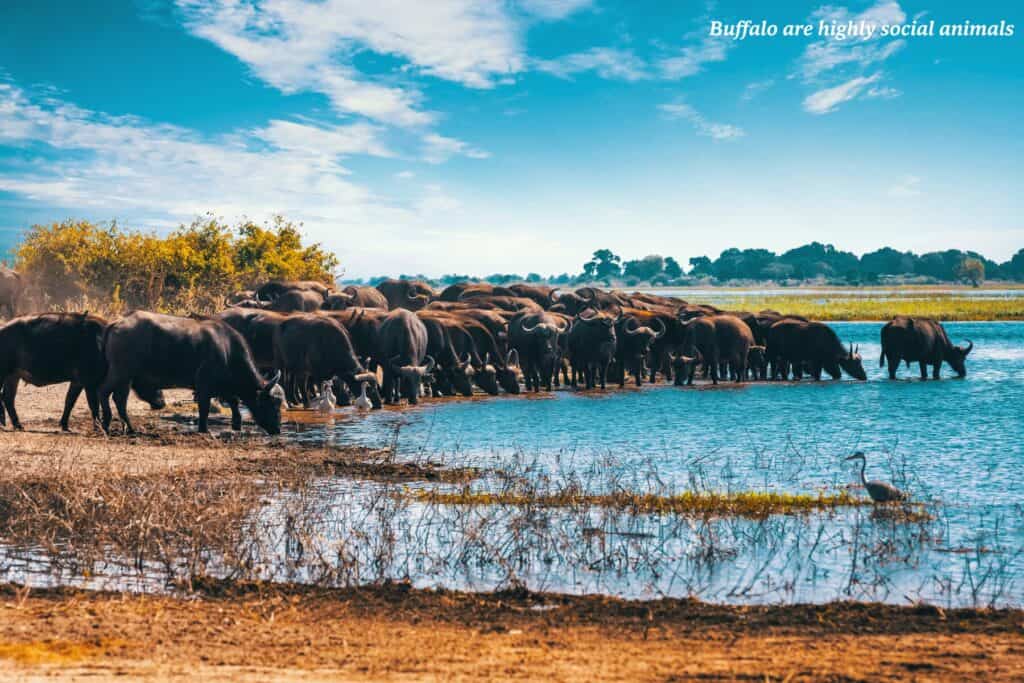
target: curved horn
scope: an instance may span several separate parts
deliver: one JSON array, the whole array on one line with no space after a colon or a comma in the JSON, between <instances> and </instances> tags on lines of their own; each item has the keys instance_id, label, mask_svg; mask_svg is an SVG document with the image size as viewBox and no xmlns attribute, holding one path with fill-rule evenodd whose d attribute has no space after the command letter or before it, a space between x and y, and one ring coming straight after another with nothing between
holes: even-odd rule
<instances>
[{"instance_id":1,"label":"curved horn","mask_svg":"<svg viewBox=\"0 0 1024 683\"><path fill-rule=\"evenodd\" d=\"M553 305L558 302L559 298L557 295L559 288L556 287L551 290L548 295L549 305Z\"/></svg>"},{"instance_id":2,"label":"curved horn","mask_svg":"<svg viewBox=\"0 0 1024 683\"><path fill-rule=\"evenodd\" d=\"M556 325L556 329L559 334L563 333L567 331L570 327L570 323L566 320L559 318L559 324Z\"/></svg>"},{"instance_id":3,"label":"curved horn","mask_svg":"<svg viewBox=\"0 0 1024 683\"><path fill-rule=\"evenodd\" d=\"M524 323L520 323L521 330L525 333L530 334L534 332L542 323L538 323L532 327L527 327Z\"/></svg>"},{"instance_id":4,"label":"curved horn","mask_svg":"<svg viewBox=\"0 0 1024 683\"><path fill-rule=\"evenodd\" d=\"M266 386L269 388L276 384L280 381L282 374L282 370L277 370L273 377L267 381Z\"/></svg>"},{"instance_id":5,"label":"curved horn","mask_svg":"<svg viewBox=\"0 0 1024 683\"><path fill-rule=\"evenodd\" d=\"M511 349L508 354L506 364L509 367L519 367L519 354L517 349Z\"/></svg>"},{"instance_id":6,"label":"curved horn","mask_svg":"<svg viewBox=\"0 0 1024 683\"><path fill-rule=\"evenodd\" d=\"M965 340L969 343L968 344L967 348L963 351L965 356L969 354L973 349L974 345L972 341L968 339L969 340Z\"/></svg>"},{"instance_id":7,"label":"curved horn","mask_svg":"<svg viewBox=\"0 0 1024 683\"><path fill-rule=\"evenodd\" d=\"M653 320L654 323L657 323L661 330L655 331L655 339L659 339L664 336L667 332L667 327L663 321L659 318L655 317Z\"/></svg>"},{"instance_id":8,"label":"curved horn","mask_svg":"<svg viewBox=\"0 0 1024 683\"><path fill-rule=\"evenodd\" d=\"M435 367L436 363L433 357L428 355L424 357L427 362L426 366L423 366L423 374L425 375L431 373Z\"/></svg>"},{"instance_id":9,"label":"curved horn","mask_svg":"<svg viewBox=\"0 0 1024 683\"><path fill-rule=\"evenodd\" d=\"M471 362L471 355L467 352L465 352L461 361L464 365L469 365Z\"/></svg>"},{"instance_id":10,"label":"curved horn","mask_svg":"<svg viewBox=\"0 0 1024 683\"><path fill-rule=\"evenodd\" d=\"M623 326L622 331L629 336L635 336L641 333L639 321L635 318L630 317Z\"/></svg>"}]
</instances>

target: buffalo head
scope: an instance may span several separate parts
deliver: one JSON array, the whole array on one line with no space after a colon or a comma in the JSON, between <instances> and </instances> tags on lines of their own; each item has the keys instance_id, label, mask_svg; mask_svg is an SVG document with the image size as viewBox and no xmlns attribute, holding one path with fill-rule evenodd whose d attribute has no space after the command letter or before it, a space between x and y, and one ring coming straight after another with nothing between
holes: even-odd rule
<instances>
[{"instance_id":1,"label":"buffalo head","mask_svg":"<svg viewBox=\"0 0 1024 683\"><path fill-rule=\"evenodd\" d=\"M281 434L281 409L285 399L285 394L279 383L281 372L279 371L258 390L254 401L247 404L255 423L269 434L274 435Z\"/></svg>"},{"instance_id":2,"label":"buffalo head","mask_svg":"<svg viewBox=\"0 0 1024 683\"><path fill-rule=\"evenodd\" d=\"M839 366L848 374L858 380L863 381L867 381L867 376L863 364L861 355L859 353L859 346L855 348L851 342L848 352L842 357L838 361Z\"/></svg>"},{"instance_id":3,"label":"buffalo head","mask_svg":"<svg viewBox=\"0 0 1024 683\"><path fill-rule=\"evenodd\" d=\"M423 389L424 380L434 369L436 361L429 355L425 357L426 365L399 365L400 359L397 355L391 361L392 370L398 375L401 386L401 391L411 404L417 404Z\"/></svg>"},{"instance_id":4,"label":"buffalo head","mask_svg":"<svg viewBox=\"0 0 1024 683\"><path fill-rule=\"evenodd\" d=\"M497 374L497 378L498 382L507 393L514 394L520 394L520 386L519 379L520 375L519 356L517 349L512 349L508 353L504 367L498 369ZM485 364L489 360L489 356L485 360Z\"/></svg>"},{"instance_id":5,"label":"buffalo head","mask_svg":"<svg viewBox=\"0 0 1024 683\"><path fill-rule=\"evenodd\" d=\"M962 378L966 376L966 367L965 360L967 356L973 349L973 342L967 339L967 346L953 346L948 353L946 360L957 373L958 377Z\"/></svg>"}]
</instances>

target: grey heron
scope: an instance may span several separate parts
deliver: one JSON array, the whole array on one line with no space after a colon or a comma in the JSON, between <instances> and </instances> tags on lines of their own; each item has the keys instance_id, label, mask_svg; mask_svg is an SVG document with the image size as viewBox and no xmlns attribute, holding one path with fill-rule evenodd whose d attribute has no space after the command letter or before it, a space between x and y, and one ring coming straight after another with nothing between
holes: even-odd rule
<instances>
[{"instance_id":1,"label":"grey heron","mask_svg":"<svg viewBox=\"0 0 1024 683\"><path fill-rule=\"evenodd\" d=\"M865 476L866 464L866 458L863 452L859 451L845 459L848 461L857 459L861 460L861 466L860 475L861 481L871 498L876 503L882 503L907 500L908 495L896 487L888 483L876 480L868 481Z\"/></svg>"}]
</instances>

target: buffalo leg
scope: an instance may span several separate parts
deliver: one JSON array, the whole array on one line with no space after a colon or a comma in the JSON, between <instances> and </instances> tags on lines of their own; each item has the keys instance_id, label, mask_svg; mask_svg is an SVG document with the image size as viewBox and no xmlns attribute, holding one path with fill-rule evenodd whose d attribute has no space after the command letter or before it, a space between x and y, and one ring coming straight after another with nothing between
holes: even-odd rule
<instances>
[{"instance_id":1,"label":"buffalo leg","mask_svg":"<svg viewBox=\"0 0 1024 683\"><path fill-rule=\"evenodd\" d=\"M14 430L21 431L23 428L17 415L15 408L15 400L19 383L19 377L13 374L4 384L2 392L2 399L4 407L11 418L11 425Z\"/></svg>"},{"instance_id":2,"label":"buffalo leg","mask_svg":"<svg viewBox=\"0 0 1024 683\"><path fill-rule=\"evenodd\" d=\"M233 397L233 398L225 400L231 411L231 427L233 431L240 431L242 427L242 420L237 397Z\"/></svg>"},{"instance_id":3,"label":"buffalo leg","mask_svg":"<svg viewBox=\"0 0 1024 683\"><path fill-rule=\"evenodd\" d=\"M941 378L940 377L941 361L933 364L933 379L937 380Z\"/></svg>"},{"instance_id":4,"label":"buffalo leg","mask_svg":"<svg viewBox=\"0 0 1024 683\"><path fill-rule=\"evenodd\" d=\"M211 396L208 390L204 389L197 389L196 396L198 407L199 418L198 423L198 433L209 433L208 424L211 402Z\"/></svg>"},{"instance_id":5,"label":"buffalo leg","mask_svg":"<svg viewBox=\"0 0 1024 683\"><path fill-rule=\"evenodd\" d=\"M75 382L71 382L68 389L65 400L64 408L60 422L61 429L66 432L70 431L69 426L69 421L71 413L78 399L84 388L81 384Z\"/></svg>"},{"instance_id":6,"label":"buffalo leg","mask_svg":"<svg viewBox=\"0 0 1024 683\"><path fill-rule=\"evenodd\" d=\"M900 359L898 355L891 354L887 356L887 364L889 376L890 379L896 379L896 373L899 366Z\"/></svg>"},{"instance_id":7,"label":"buffalo leg","mask_svg":"<svg viewBox=\"0 0 1024 683\"><path fill-rule=\"evenodd\" d=\"M127 407L127 402L130 390L130 383L123 383L116 386L113 391L113 399L118 412L119 417L123 423L127 434L134 434L135 430L128 416Z\"/></svg>"},{"instance_id":8,"label":"buffalo leg","mask_svg":"<svg viewBox=\"0 0 1024 683\"><path fill-rule=\"evenodd\" d=\"M921 380L927 380L927 365L926 361L922 360L919 363L920 376Z\"/></svg>"}]
</instances>

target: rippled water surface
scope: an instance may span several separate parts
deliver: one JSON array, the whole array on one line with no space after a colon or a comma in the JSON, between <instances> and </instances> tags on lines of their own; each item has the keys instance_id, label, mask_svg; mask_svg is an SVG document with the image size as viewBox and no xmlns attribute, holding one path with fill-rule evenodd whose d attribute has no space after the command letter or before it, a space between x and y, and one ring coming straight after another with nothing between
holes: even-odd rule
<instances>
[{"instance_id":1,"label":"rippled water surface","mask_svg":"<svg viewBox=\"0 0 1024 683\"><path fill-rule=\"evenodd\" d=\"M805 516L780 515L764 520L682 518L592 509L458 508L397 499L381 483L323 480L313 493L273 499L260 513L271 546L264 575L289 580L323 581L325 556L340 557L339 546L377 572L343 579L409 578L417 584L482 589L519 582L538 589L648 597L682 595L737 602L813 601L856 599L902 602L921 599L952 605L1024 603L1024 323L962 323L945 325L953 341L974 340L966 379L957 379L947 366L940 381L919 381L917 368L901 367L898 381L890 381L878 362L880 323L834 323L841 338L860 346L870 380L679 387L663 385L585 393L564 390L533 396L432 401L415 408L358 414L344 409L329 421L290 425L284 438L324 445L394 446L398 459L428 458L578 483L592 492L624 487L651 492L688 490L817 492L839 490L856 481L854 466L843 458L857 449L868 453L868 477L888 480L909 491L927 518L908 520L861 507ZM320 552L304 547L300 560L289 559L289 539L299 505L319 510L308 536ZM377 539L383 535L394 543L382 559Z\"/></svg>"}]
</instances>

